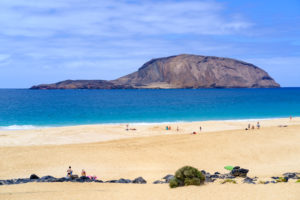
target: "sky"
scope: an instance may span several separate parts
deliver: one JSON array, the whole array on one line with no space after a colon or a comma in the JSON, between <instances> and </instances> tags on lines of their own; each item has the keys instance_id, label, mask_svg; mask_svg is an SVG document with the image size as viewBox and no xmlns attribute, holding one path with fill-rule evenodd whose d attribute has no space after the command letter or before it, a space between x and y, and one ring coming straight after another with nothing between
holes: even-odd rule
<instances>
[{"instance_id":1,"label":"sky","mask_svg":"<svg viewBox=\"0 0 300 200\"><path fill-rule=\"evenodd\" d=\"M227 57L249 62L265 70L283 87L300 87L300 0L294 0L245 0L241 1L237 0L139 0L11 0L0 0L0 88L25 88L42 83L51 83L68 79L97 79L112 80L135 71L150 59L180 54L190 54Z\"/></svg>"}]
</instances>

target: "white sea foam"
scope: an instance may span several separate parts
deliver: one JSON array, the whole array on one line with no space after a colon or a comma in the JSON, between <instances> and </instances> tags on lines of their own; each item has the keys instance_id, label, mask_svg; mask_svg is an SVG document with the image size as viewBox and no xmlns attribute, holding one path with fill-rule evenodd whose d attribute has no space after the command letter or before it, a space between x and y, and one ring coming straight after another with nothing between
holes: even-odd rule
<instances>
[{"instance_id":1,"label":"white sea foam","mask_svg":"<svg viewBox=\"0 0 300 200\"><path fill-rule=\"evenodd\" d=\"M219 119L203 120L199 120L183 121L185 120L179 121L175 121L155 122L130 122L110 123L105 123L85 124L76 124L72 125L46 126L24 125L16 125L4 126L0 126L0 130L30 130L47 128L56 127L61 127L76 126L95 125L125 125L127 124L136 126L151 125L159 125L172 124L181 123L200 122L219 121L225 121L238 122L255 121L274 120L278 119L282 119L284 117L275 117L273 118L259 118L239 119ZM300 117L298 116L292 116L295 117Z\"/></svg>"},{"instance_id":2,"label":"white sea foam","mask_svg":"<svg viewBox=\"0 0 300 200\"><path fill-rule=\"evenodd\" d=\"M3 126L1 127L0 125L0 130L30 130L34 129L47 128L47 127L38 126L28 125L11 125L9 126Z\"/></svg>"}]
</instances>

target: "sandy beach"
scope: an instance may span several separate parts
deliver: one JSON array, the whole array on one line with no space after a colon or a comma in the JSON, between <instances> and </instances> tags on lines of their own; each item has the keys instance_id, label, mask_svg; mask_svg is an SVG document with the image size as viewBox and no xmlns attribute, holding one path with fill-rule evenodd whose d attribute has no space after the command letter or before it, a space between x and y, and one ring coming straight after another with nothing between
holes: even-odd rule
<instances>
[{"instance_id":1,"label":"sandy beach","mask_svg":"<svg viewBox=\"0 0 300 200\"><path fill-rule=\"evenodd\" d=\"M250 170L248 176L252 177L256 176L263 180L268 180L272 176L279 176L286 172L300 172L300 144L300 118L283 118L279 119L260 120L261 128L247 131L245 129L249 123L255 125L258 120L248 121L216 121L181 123L163 124L129 124L129 128L135 128L136 130L126 131L126 124L104 125L91 125L11 131L0 131L0 179L27 177L34 173L40 176L51 175L57 177L62 177L66 175L67 166L71 165L75 173L79 174L81 169L85 169L89 175L96 175L102 180L109 180L123 178L133 179L139 176L144 177L148 183L144 185L95 183L32 183L16 185L0 186L0 199L93 199L97 198L108 199L197 199L234 199L299 199L300 193L300 185L293 180L288 183L283 183L264 185L259 184L251 185L241 183L234 185L216 183L209 183L199 187L193 186L175 189L171 189L166 185L155 185L151 182L160 179L167 174L172 174L179 168L185 165L190 165L211 172L217 172L225 173L224 165L237 165ZM170 131L165 130L166 125L172 126ZM201 125L202 131L198 132ZM195 131L196 135L190 134ZM178 125L179 131L176 130Z\"/></svg>"}]
</instances>

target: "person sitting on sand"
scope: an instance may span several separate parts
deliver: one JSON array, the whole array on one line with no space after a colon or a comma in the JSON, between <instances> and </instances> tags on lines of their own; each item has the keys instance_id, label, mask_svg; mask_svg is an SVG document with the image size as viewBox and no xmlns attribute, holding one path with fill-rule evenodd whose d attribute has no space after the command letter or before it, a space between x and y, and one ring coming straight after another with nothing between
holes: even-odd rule
<instances>
[{"instance_id":1,"label":"person sitting on sand","mask_svg":"<svg viewBox=\"0 0 300 200\"><path fill-rule=\"evenodd\" d=\"M69 169L67 171L68 176L72 176L73 170L72 171L71 166L69 166Z\"/></svg>"},{"instance_id":2,"label":"person sitting on sand","mask_svg":"<svg viewBox=\"0 0 300 200\"><path fill-rule=\"evenodd\" d=\"M83 169L82 168L81 176L85 176L84 177L86 176L86 171Z\"/></svg>"},{"instance_id":3,"label":"person sitting on sand","mask_svg":"<svg viewBox=\"0 0 300 200\"><path fill-rule=\"evenodd\" d=\"M252 127L253 131L255 128L255 126L253 124Z\"/></svg>"}]
</instances>

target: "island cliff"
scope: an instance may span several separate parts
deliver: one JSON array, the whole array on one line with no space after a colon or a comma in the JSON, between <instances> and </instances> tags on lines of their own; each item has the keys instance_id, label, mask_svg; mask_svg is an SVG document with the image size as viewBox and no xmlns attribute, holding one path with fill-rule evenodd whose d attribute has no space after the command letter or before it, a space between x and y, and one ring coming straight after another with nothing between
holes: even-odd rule
<instances>
[{"instance_id":1,"label":"island cliff","mask_svg":"<svg viewBox=\"0 0 300 200\"><path fill-rule=\"evenodd\" d=\"M268 73L254 65L233 59L209 56L202 56L182 54L182 55L153 59L146 63L135 72L112 81L98 80L69 80L51 84L44 84L31 87L31 89L119 89L142 88L268 88L281 87L268 74Z\"/></svg>"}]
</instances>

